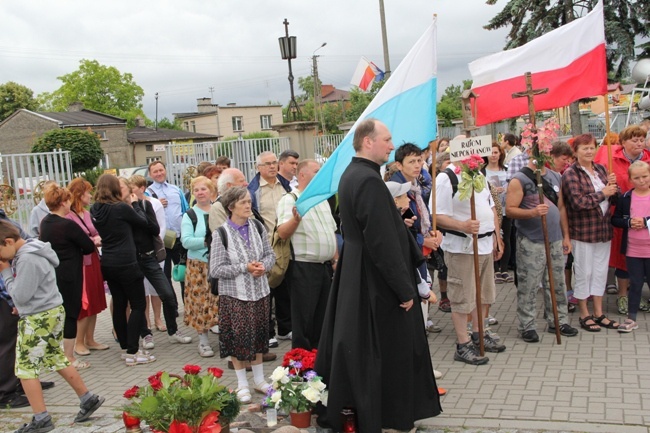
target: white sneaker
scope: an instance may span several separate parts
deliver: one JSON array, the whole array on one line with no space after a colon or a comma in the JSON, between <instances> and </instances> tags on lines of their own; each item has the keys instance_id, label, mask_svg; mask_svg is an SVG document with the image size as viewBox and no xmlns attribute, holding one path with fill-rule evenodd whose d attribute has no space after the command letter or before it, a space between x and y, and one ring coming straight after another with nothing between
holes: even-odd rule
<instances>
[{"instance_id":1,"label":"white sneaker","mask_svg":"<svg viewBox=\"0 0 650 433\"><path fill-rule=\"evenodd\" d=\"M141 350L134 354L127 354L125 358L125 362L126 366L132 366L146 364L156 361L156 357L152 355L145 351Z\"/></svg>"},{"instance_id":2,"label":"white sneaker","mask_svg":"<svg viewBox=\"0 0 650 433\"><path fill-rule=\"evenodd\" d=\"M213 357L214 353L212 349L209 345L199 344L198 349L199 355L202 357Z\"/></svg>"},{"instance_id":3,"label":"white sneaker","mask_svg":"<svg viewBox=\"0 0 650 433\"><path fill-rule=\"evenodd\" d=\"M149 350L154 348L155 347L154 342L153 335L151 334L147 335L143 338L143 343L142 345L143 349Z\"/></svg>"},{"instance_id":4,"label":"white sneaker","mask_svg":"<svg viewBox=\"0 0 650 433\"><path fill-rule=\"evenodd\" d=\"M215 333L213 334L218 334L220 333L219 329L219 325L216 325L210 328L210 332Z\"/></svg>"},{"instance_id":5,"label":"white sneaker","mask_svg":"<svg viewBox=\"0 0 650 433\"><path fill-rule=\"evenodd\" d=\"M291 340L292 338L292 332L287 333L289 334L283 335L278 334L277 339L280 340Z\"/></svg>"},{"instance_id":6,"label":"white sneaker","mask_svg":"<svg viewBox=\"0 0 650 433\"><path fill-rule=\"evenodd\" d=\"M183 335L180 331L178 331L174 334L167 337L171 343L188 344L192 342L192 337Z\"/></svg>"},{"instance_id":7,"label":"white sneaker","mask_svg":"<svg viewBox=\"0 0 650 433\"><path fill-rule=\"evenodd\" d=\"M442 374L440 371L434 369L434 378L437 380L441 379L443 375Z\"/></svg>"},{"instance_id":8,"label":"white sneaker","mask_svg":"<svg viewBox=\"0 0 650 433\"><path fill-rule=\"evenodd\" d=\"M497 319L490 315L487 318L487 322L490 326L497 325L499 323Z\"/></svg>"},{"instance_id":9,"label":"white sneaker","mask_svg":"<svg viewBox=\"0 0 650 433\"><path fill-rule=\"evenodd\" d=\"M279 344L276 338L270 338L269 341L269 348L277 348Z\"/></svg>"}]
</instances>

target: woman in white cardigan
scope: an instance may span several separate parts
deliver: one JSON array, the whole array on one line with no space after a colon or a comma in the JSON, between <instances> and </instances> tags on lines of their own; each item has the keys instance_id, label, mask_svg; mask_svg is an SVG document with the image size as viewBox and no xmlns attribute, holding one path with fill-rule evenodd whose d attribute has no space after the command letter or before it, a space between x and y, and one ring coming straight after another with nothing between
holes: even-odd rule
<instances>
[{"instance_id":1,"label":"woman in white cardigan","mask_svg":"<svg viewBox=\"0 0 650 433\"><path fill-rule=\"evenodd\" d=\"M212 276L219 279L220 343L220 357L224 358L230 356L238 379L237 395L242 403L251 403L251 395L245 368L245 361L251 361L255 391L265 394L270 386L265 380L262 363L262 354L268 352L268 316L270 297L270 291L266 275L276 260L263 224L252 218L251 197L246 187L232 187L224 191L220 200L229 217L223 225L227 239L221 240L223 230L216 230L213 234L211 249L210 272Z\"/></svg>"}]
</instances>

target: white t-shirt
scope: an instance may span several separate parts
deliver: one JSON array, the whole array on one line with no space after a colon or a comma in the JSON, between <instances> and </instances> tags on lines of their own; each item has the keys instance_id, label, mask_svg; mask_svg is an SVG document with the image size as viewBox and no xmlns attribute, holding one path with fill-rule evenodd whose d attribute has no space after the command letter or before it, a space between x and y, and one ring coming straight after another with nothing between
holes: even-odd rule
<instances>
[{"instance_id":1,"label":"white t-shirt","mask_svg":"<svg viewBox=\"0 0 650 433\"><path fill-rule=\"evenodd\" d=\"M436 214L449 216L459 221L465 221L471 218L470 199L460 201L458 191L452 198L453 190L448 174L443 171L436 178ZM494 205L490 192L486 185L482 192L475 192L475 203L476 217L480 222L479 235L490 232L495 230L493 209ZM473 254L472 236L462 237L450 233L446 233L443 240L442 247L444 251L462 254ZM493 250L493 236L486 236L478 239L478 255L491 254ZM448 167L453 171L455 167L452 162ZM431 209L431 200L429 205Z\"/></svg>"}]
</instances>

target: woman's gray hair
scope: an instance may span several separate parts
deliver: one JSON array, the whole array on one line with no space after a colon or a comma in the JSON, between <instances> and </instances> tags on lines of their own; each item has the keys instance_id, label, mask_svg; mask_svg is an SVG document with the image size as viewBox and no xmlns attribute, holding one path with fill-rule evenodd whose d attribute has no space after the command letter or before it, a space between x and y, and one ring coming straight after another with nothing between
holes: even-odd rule
<instances>
[{"instance_id":1,"label":"woman's gray hair","mask_svg":"<svg viewBox=\"0 0 650 433\"><path fill-rule=\"evenodd\" d=\"M221 196L220 201L228 217L232 217L232 212L230 208L232 206L237 202L245 198L248 191L247 187L241 186L232 186L224 191Z\"/></svg>"}]
</instances>

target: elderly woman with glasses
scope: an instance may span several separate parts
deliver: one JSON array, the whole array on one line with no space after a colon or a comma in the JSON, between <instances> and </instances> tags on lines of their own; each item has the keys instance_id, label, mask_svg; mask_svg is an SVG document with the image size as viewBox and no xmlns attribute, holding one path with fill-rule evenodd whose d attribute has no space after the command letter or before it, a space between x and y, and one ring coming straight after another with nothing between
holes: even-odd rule
<instances>
[{"instance_id":1,"label":"elderly woman with glasses","mask_svg":"<svg viewBox=\"0 0 650 433\"><path fill-rule=\"evenodd\" d=\"M645 148L646 131L638 125L632 125L620 132L619 137L621 146L612 150L612 167L608 170L616 175L616 182L622 195L632 188L628 175L629 166L634 162L640 160L650 163L650 150ZM628 296L629 276L627 270L625 255L620 253L623 234L623 229L614 227L613 237L611 244L609 266L615 268L619 292L617 304L619 314L626 315L628 311ZM608 167L607 152L597 154L594 162ZM641 309L647 312L648 304L642 300Z\"/></svg>"},{"instance_id":2,"label":"elderly woman with glasses","mask_svg":"<svg viewBox=\"0 0 650 433\"><path fill-rule=\"evenodd\" d=\"M271 247L266 230L263 225L252 217L252 209L251 196L246 187L235 186L225 190L221 196L221 202L228 216L227 221L214 232L211 246L210 265L210 276L219 279L220 343L220 353L221 359L230 356L236 372L238 382L237 395L241 403L250 403L252 399L246 374L245 361L250 361L254 378L254 390L264 394L268 391L269 385L265 380L262 363L262 354L268 352L268 340L269 326L268 315L270 299L270 291L266 274L272 267L275 262L275 255Z\"/></svg>"}]
</instances>

